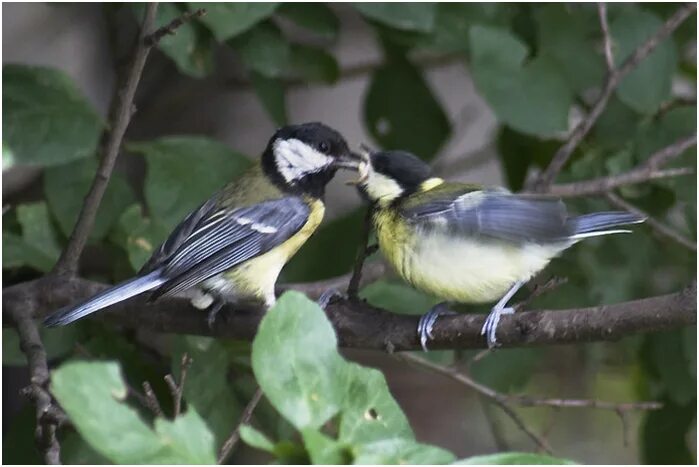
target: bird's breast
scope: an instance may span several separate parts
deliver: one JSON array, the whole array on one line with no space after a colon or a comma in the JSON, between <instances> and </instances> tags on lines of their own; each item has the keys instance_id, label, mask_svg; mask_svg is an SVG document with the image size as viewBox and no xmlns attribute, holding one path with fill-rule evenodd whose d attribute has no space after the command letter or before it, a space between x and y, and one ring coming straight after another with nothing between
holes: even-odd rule
<instances>
[{"instance_id":1,"label":"bird's breast","mask_svg":"<svg viewBox=\"0 0 699 467\"><path fill-rule=\"evenodd\" d=\"M463 303L484 303L498 300L516 281L527 280L546 266L551 259L559 252L560 248L535 244L512 244L500 241L454 234L434 229L425 229L407 223L396 216L386 216L383 221L375 222L379 244L384 255L401 277L415 288L445 300Z\"/></svg>"}]
</instances>

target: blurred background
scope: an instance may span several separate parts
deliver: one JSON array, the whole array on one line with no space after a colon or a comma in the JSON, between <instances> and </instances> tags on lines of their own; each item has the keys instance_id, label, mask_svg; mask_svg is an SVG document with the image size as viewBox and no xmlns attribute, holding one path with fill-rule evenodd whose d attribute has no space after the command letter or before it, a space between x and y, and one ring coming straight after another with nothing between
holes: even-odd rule
<instances>
[{"instance_id":1,"label":"blurred background","mask_svg":"<svg viewBox=\"0 0 699 467\"><path fill-rule=\"evenodd\" d=\"M135 99L136 111L81 266L82 276L111 283L132 275L172 226L187 212L261 153L274 129L287 122L321 121L339 130L352 145L408 149L433 164L436 173L448 179L503 185L516 190L548 163L571 129L589 110L606 75L596 4L162 4L157 14L160 27L189 9L208 8L205 16L182 26L174 36L165 37L149 58ZM96 165L96 152L118 79L128 61L144 8L138 4L84 4L6 3L2 5L3 116L3 286L34 278L49 270L71 230ZM557 455L585 463L694 463L696 458L696 328L628 337L621 342L497 351L471 364L472 375L500 391L560 398L593 398L612 401L662 400L666 408L653 413L630 412L625 427L614 412L588 409L520 409L523 418L546 436ZM696 132L696 16L692 16L622 83L594 128L558 179L571 181L628 171L656 150ZM568 278L568 283L535 301L532 307L574 307L607 303L678 291L695 277L696 253L641 226L630 237L597 239L575 247L554 263L546 274ZM346 357L383 370L394 395L409 418L419 440L447 448L460 457L504 450L532 450L531 441L496 408L455 382L375 352L347 351ZM52 362L89 357L118 358L137 386L145 378L161 380L181 350L197 340L110 328L94 322L44 335ZM338 178L328 190L325 226L283 272L282 281L316 280L349 272L355 255L363 213L359 197ZM33 411L17 392L28 380L14 331L3 328L3 438L5 462L27 463L37 460L32 433ZM691 239L696 238L696 177L692 175L625 188L617 193ZM675 10L678 4L609 4L608 11L617 64L653 33ZM434 302L388 276L362 291L371 302L399 312L422 313ZM233 420L244 406L250 386L246 344L226 344L228 380L221 379ZM96 460L74 432L64 447L66 463ZM431 352L428 357L445 365L470 362L474 352ZM570 199L573 212L610 207L601 199ZM691 147L674 164L696 167L696 150ZM261 460L248 448L236 451L236 463ZM282 424L269 412L259 424Z\"/></svg>"}]
</instances>

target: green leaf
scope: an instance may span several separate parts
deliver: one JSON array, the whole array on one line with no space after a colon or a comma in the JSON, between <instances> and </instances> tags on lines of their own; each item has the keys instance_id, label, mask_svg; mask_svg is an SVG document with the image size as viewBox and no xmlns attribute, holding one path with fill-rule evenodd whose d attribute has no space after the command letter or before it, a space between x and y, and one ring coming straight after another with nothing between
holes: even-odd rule
<instances>
[{"instance_id":1,"label":"green leaf","mask_svg":"<svg viewBox=\"0 0 699 467\"><path fill-rule=\"evenodd\" d=\"M358 446L355 449L355 455L354 464L445 464L453 462L456 458L453 454L443 449L433 446L418 443L414 441L400 438L383 440Z\"/></svg>"},{"instance_id":2,"label":"green leaf","mask_svg":"<svg viewBox=\"0 0 699 467\"><path fill-rule=\"evenodd\" d=\"M51 68L20 65L3 65L3 142L12 156L9 160L10 164L27 164L45 166L57 165L87 157L95 153L102 128L102 123L99 116L67 75L62 72ZM6 168L9 159L3 153L3 167Z\"/></svg>"},{"instance_id":3,"label":"green leaf","mask_svg":"<svg viewBox=\"0 0 699 467\"><path fill-rule=\"evenodd\" d=\"M85 336L84 328L78 323L76 325L63 327L52 328L40 327L39 330L42 342L48 358L50 360L62 357L73 352L75 348L75 344ZM16 365L23 366L27 365L26 355L20 349L18 332L13 328L3 328L2 339L2 360L4 365Z\"/></svg>"},{"instance_id":4,"label":"green leaf","mask_svg":"<svg viewBox=\"0 0 699 467\"><path fill-rule=\"evenodd\" d=\"M538 8L535 13L537 25L539 53L544 54L551 58L566 80L571 89L579 93L596 86L600 85L604 77L605 71L605 63L597 48L597 43L599 28L597 14L594 9L568 4L551 4Z\"/></svg>"},{"instance_id":5,"label":"green leaf","mask_svg":"<svg viewBox=\"0 0 699 467\"><path fill-rule=\"evenodd\" d=\"M328 6L322 3L313 3L301 2L299 3L282 3L277 12L281 15L289 19L298 25L322 37L332 41L336 40L339 30L340 24L338 18Z\"/></svg>"},{"instance_id":6,"label":"green leaf","mask_svg":"<svg viewBox=\"0 0 699 467\"><path fill-rule=\"evenodd\" d=\"M406 417L392 396L382 373L375 369L363 367L357 364L349 363L347 370L347 387L340 420L338 439L348 444L355 445L390 438L397 438L414 439L414 435Z\"/></svg>"},{"instance_id":7,"label":"green leaf","mask_svg":"<svg viewBox=\"0 0 699 467\"><path fill-rule=\"evenodd\" d=\"M216 440L216 447L221 446L238 422L242 409L227 379L231 362L231 354L222 343L212 339L185 336L176 338L172 355L172 372L179 380L182 354L186 351L192 360L184 385L184 398L188 405L195 408L198 414L202 416Z\"/></svg>"},{"instance_id":8,"label":"green leaf","mask_svg":"<svg viewBox=\"0 0 699 467\"><path fill-rule=\"evenodd\" d=\"M255 376L266 396L279 412L298 429L319 427L341 410L344 394L344 376L345 364L335 349L337 344L334 330L317 304L297 292L286 292L266 314L261 323L252 347L252 363Z\"/></svg>"},{"instance_id":9,"label":"green leaf","mask_svg":"<svg viewBox=\"0 0 699 467\"><path fill-rule=\"evenodd\" d=\"M628 75L621 82L616 93L620 100L638 112L649 114L657 111L660 106L670 95L672 83L672 79L677 67L677 54L672 37L666 39ZM610 23L610 31L615 43L614 52L615 63L619 65L640 45L656 32L663 25L663 21L655 15L642 9L634 8L623 9L619 16Z\"/></svg>"},{"instance_id":10,"label":"green leaf","mask_svg":"<svg viewBox=\"0 0 699 467\"><path fill-rule=\"evenodd\" d=\"M454 464L477 465L566 465L576 464L575 462L566 459L556 458L547 455L519 452L508 452L489 455L475 456L454 462Z\"/></svg>"},{"instance_id":11,"label":"green leaf","mask_svg":"<svg viewBox=\"0 0 699 467\"><path fill-rule=\"evenodd\" d=\"M122 380L118 363L88 362L68 362L52 373L51 384L51 391L68 415L77 430L85 440L101 454L116 463L135 463L152 462L162 455L160 441L154 432L150 430L137 414L135 410L128 407L123 403L127 395L127 389Z\"/></svg>"},{"instance_id":12,"label":"green leaf","mask_svg":"<svg viewBox=\"0 0 699 467\"><path fill-rule=\"evenodd\" d=\"M291 53L289 43L283 36L280 29L273 23L269 21L265 21L244 34L227 42L236 50L246 68L267 77L276 78L283 76L289 70Z\"/></svg>"},{"instance_id":13,"label":"green leaf","mask_svg":"<svg viewBox=\"0 0 699 467\"><path fill-rule=\"evenodd\" d=\"M266 110L276 125L282 126L286 124L288 120L285 98L285 90L281 81L275 78L269 78L260 74L252 71L250 75L255 92Z\"/></svg>"},{"instance_id":14,"label":"green leaf","mask_svg":"<svg viewBox=\"0 0 699 467\"><path fill-rule=\"evenodd\" d=\"M207 14L200 18L200 21L205 24L214 35L218 41L224 41L240 34L248 30L258 23L271 16L277 7L279 3L248 3L244 2L236 3L216 3L203 2L199 3L189 3L189 7L190 11L194 11L200 8L206 8Z\"/></svg>"},{"instance_id":15,"label":"green leaf","mask_svg":"<svg viewBox=\"0 0 699 467\"><path fill-rule=\"evenodd\" d=\"M97 170L97 160L90 158L46 169L44 173L44 189L49 206L58 223L61 230L66 236L70 235L94 178ZM134 196L131 188L123 177L118 174L112 174L110 181L100 204L90 236L93 241L103 238L116 222L128 205L134 202Z\"/></svg>"},{"instance_id":16,"label":"green leaf","mask_svg":"<svg viewBox=\"0 0 699 467\"><path fill-rule=\"evenodd\" d=\"M170 229L183 219L185 215L211 196L215 190L220 188L243 172L250 164L244 156L231 150L226 146L216 141L203 137L189 136L163 137L149 142L132 143L127 146L129 150L145 156L148 167L145 184L145 195L151 215Z\"/></svg>"},{"instance_id":17,"label":"green leaf","mask_svg":"<svg viewBox=\"0 0 699 467\"><path fill-rule=\"evenodd\" d=\"M114 235L116 241L127 253L131 267L136 271L140 269L150 257L154 251L167 237L169 233L169 229L159 221L149 218L144 217L142 213L142 209L140 205L134 204L124 211L118 222L118 226Z\"/></svg>"},{"instance_id":18,"label":"green leaf","mask_svg":"<svg viewBox=\"0 0 699 467\"><path fill-rule=\"evenodd\" d=\"M127 389L121 377L118 364L113 362L68 362L52 373L51 391L68 415L79 433L94 449L114 463L140 464L145 463L181 463L194 464L215 463L213 436L207 431L203 422L192 408L187 413L173 422L156 419L156 430L152 430L145 424L136 411L123 403L127 395Z\"/></svg>"},{"instance_id":19,"label":"green leaf","mask_svg":"<svg viewBox=\"0 0 699 467\"><path fill-rule=\"evenodd\" d=\"M167 56L174 61L179 71L187 75L197 78L205 77L213 71L214 64L213 59L213 48L215 44L211 36L199 23L192 21L186 21L178 27L175 34L167 34L158 41L158 48ZM155 26L159 28L182 16L184 8L172 3L161 3L157 11ZM143 18L144 4L131 4L137 18ZM197 8L193 4L193 9Z\"/></svg>"},{"instance_id":20,"label":"green leaf","mask_svg":"<svg viewBox=\"0 0 699 467\"><path fill-rule=\"evenodd\" d=\"M512 10L503 4L491 3L461 3L443 2L437 4L437 11L435 25L431 33L418 43L424 47L433 48L446 52L468 52L469 46L469 29L475 24L499 26L508 26Z\"/></svg>"},{"instance_id":21,"label":"green leaf","mask_svg":"<svg viewBox=\"0 0 699 467\"><path fill-rule=\"evenodd\" d=\"M473 26L470 31L471 66L475 83L479 91L502 122L519 131L544 137L554 136L568 128L568 115L572 100L572 93L552 59L542 55L525 62L528 52L526 45L505 29L479 26Z\"/></svg>"},{"instance_id":22,"label":"green leaf","mask_svg":"<svg viewBox=\"0 0 699 467\"><path fill-rule=\"evenodd\" d=\"M436 11L436 4L432 3L394 3L372 2L370 3L354 3L355 7L365 16L373 20L391 27L403 30L423 32L427 33L432 31L435 25Z\"/></svg>"},{"instance_id":23,"label":"green leaf","mask_svg":"<svg viewBox=\"0 0 699 467\"><path fill-rule=\"evenodd\" d=\"M340 74L339 67L334 57L320 48L296 44L291 45L291 53L290 74L292 78L299 78L305 81L332 84L336 82Z\"/></svg>"},{"instance_id":24,"label":"green leaf","mask_svg":"<svg viewBox=\"0 0 699 467\"><path fill-rule=\"evenodd\" d=\"M437 304L440 300L420 292L413 288L402 282L387 280L379 280L361 289L360 294L361 298L365 299L374 306L387 309L395 313L406 314L422 314Z\"/></svg>"},{"instance_id":25,"label":"green leaf","mask_svg":"<svg viewBox=\"0 0 699 467\"><path fill-rule=\"evenodd\" d=\"M8 232L3 232L3 268L10 268L24 266L29 266L39 271L46 272L52 268L60 254L60 247L55 238L54 230L49 218L47 206L45 202L20 205L17 209L17 216L22 229L21 236Z\"/></svg>"},{"instance_id":26,"label":"green leaf","mask_svg":"<svg viewBox=\"0 0 699 467\"><path fill-rule=\"evenodd\" d=\"M71 432L60 440L61 448L60 456L62 464L69 465L88 465L92 464L107 465L111 462L96 451L76 432Z\"/></svg>"},{"instance_id":27,"label":"green leaf","mask_svg":"<svg viewBox=\"0 0 699 467\"><path fill-rule=\"evenodd\" d=\"M177 462L185 464L216 464L216 457L214 443L214 437L208 429L204 421L191 406L184 415L178 417L173 421L157 418L155 422L155 431L161 436L162 442L171 449Z\"/></svg>"},{"instance_id":28,"label":"green leaf","mask_svg":"<svg viewBox=\"0 0 699 467\"><path fill-rule=\"evenodd\" d=\"M320 431L315 429L303 429L301 433L304 445L309 454L312 463L319 465L347 465L351 460L351 454L346 446L327 436Z\"/></svg>"},{"instance_id":29,"label":"green leaf","mask_svg":"<svg viewBox=\"0 0 699 467\"><path fill-rule=\"evenodd\" d=\"M432 93L419 70L405 59L397 58L382 66L374 72L365 98L363 112L365 122L372 137L384 148L406 150L426 159L434 156L450 134L450 123L442 108Z\"/></svg>"},{"instance_id":30,"label":"green leaf","mask_svg":"<svg viewBox=\"0 0 699 467\"><path fill-rule=\"evenodd\" d=\"M681 333L677 331L663 331L648 336L648 343L651 347L653 365L658 374L664 390L677 406L686 406L695 398L697 393L696 380L689 372L689 356L685 352Z\"/></svg>"},{"instance_id":31,"label":"green leaf","mask_svg":"<svg viewBox=\"0 0 699 467\"><path fill-rule=\"evenodd\" d=\"M250 446L258 449L272 453L274 452L274 443L262 433L249 425L242 425L240 428L240 436L243 441Z\"/></svg>"}]
</instances>

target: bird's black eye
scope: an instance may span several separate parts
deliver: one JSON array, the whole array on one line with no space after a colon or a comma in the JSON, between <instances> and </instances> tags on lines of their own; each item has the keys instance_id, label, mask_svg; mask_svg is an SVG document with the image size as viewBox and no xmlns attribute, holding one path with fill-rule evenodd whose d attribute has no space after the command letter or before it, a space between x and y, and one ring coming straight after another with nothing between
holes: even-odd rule
<instances>
[{"instance_id":1,"label":"bird's black eye","mask_svg":"<svg viewBox=\"0 0 699 467\"><path fill-rule=\"evenodd\" d=\"M324 153L328 153L330 148L329 142L323 141L321 143L320 141L319 147L320 151Z\"/></svg>"}]
</instances>

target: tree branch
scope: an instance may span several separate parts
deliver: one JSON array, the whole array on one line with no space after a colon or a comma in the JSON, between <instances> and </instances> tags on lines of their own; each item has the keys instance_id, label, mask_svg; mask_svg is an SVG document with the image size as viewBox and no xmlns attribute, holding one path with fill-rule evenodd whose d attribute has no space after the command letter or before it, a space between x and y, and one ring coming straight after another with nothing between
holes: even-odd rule
<instances>
[{"instance_id":1,"label":"tree branch","mask_svg":"<svg viewBox=\"0 0 699 467\"><path fill-rule=\"evenodd\" d=\"M697 143L697 137L695 133L653 153L645 162L625 173L588 180L563 184L555 184L548 187L545 192L552 195L563 197L577 197L590 195L603 194L619 187L628 185L641 183L653 180L690 174L694 172L694 168L672 168L663 170L661 167Z\"/></svg>"},{"instance_id":2,"label":"tree branch","mask_svg":"<svg viewBox=\"0 0 699 467\"><path fill-rule=\"evenodd\" d=\"M249 423L254 411L261 399L263 394L262 390L258 387L244 410L240 420L231 434L222 445L217 462L218 464L222 464L226 461L228 457L240 438L240 427Z\"/></svg>"},{"instance_id":3,"label":"tree branch","mask_svg":"<svg viewBox=\"0 0 699 467\"><path fill-rule=\"evenodd\" d=\"M657 32L641 45L623 62L621 66L608 74L599 96L588 114L571 133L565 144L557 151L548 167L539 176L529 188L534 191L543 192L550 186L580 143L604 111L611 96L625 76L637 67L639 63L643 60L667 37L679 27L698 7L694 2L682 6L659 28Z\"/></svg>"},{"instance_id":4,"label":"tree branch","mask_svg":"<svg viewBox=\"0 0 699 467\"><path fill-rule=\"evenodd\" d=\"M542 398L525 395L510 395L499 392L485 385L478 382L466 373L453 368L440 365L410 353L403 353L399 358L448 377L474 390L498 406L543 450L550 452L550 448L542 437L538 435L526 426L512 406L529 407L576 408L588 408L614 411L624 421L625 414L631 411L646 410L656 410L662 408L662 404L654 401L617 403L590 399L560 399Z\"/></svg>"},{"instance_id":5,"label":"tree branch","mask_svg":"<svg viewBox=\"0 0 699 467\"><path fill-rule=\"evenodd\" d=\"M54 273L73 275L77 270L80 256L85 246L99 207L111 176L121 145L125 133L135 109L133 105L134 96L147 58L152 46L145 41L153 27L158 6L157 2L152 2L147 5L139 36L125 83L117 93L118 102L107 128L108 135L101 161L67 244L53 270Z\"/></svg>"},{"instance_id":6,"label":"tree branch","mask_svg":"<svg viewBox=\"0 0 699 467\"><path fill-rule=\"evenodd\" d=\"M614 73L614 64L612 40L608 24L607 9L607 4L601 1L598 5L598 12L603 38L603 43L605 59L608 73Z\"/></svg>"},{"instance_id":7,"label":"tree branch","mask_svg":"<svg viewBox=\"0 0 699 467\"><path fill-rule=\"evenodd\" d=\"M49 373L46 352L41 340L37 325L29 314L21 306L10 310L10 315L16 327L19 337L21 350L26 354L30 373L30 385L22 391L34 404L36 408L36 428L35 435L37 446L42 453L45 463L55 465L60 464L60 445L56 436L58 421L51 414L61 412L53 403L52 397L47 388L49 380Z\"/></svg>"},{"instance_id":8,"label":"tree branch","mask_svg":"<svg viewBox=\"0 0 699 467\"><path fill-rule=\"evenodd\" d=\"M498 340L506 347L560 344L616 340L635 333L652 332L696 324L696 281L689 286L676 293L615 304L573 309L525 311L503 317L498 328ZM101 319L125 326L161 332L224 337L252 340L262 317L261 313L225 305L213 331L207 324L206 314L193 308L186 298L163 298L150 305L141 297L113 305L108 312L95 315L95 319ZM392 349L399 351L421 349L416 332L418 315L399 315L358 300L338 300L328 305L327 314L336 330L340 345L344 347L381 350ZM89 297L105 289L108 285L77 278L57 278L48 277L8 287L3 290L3 313L14 313L19 308L38 318L59 308ZM486 344L480 333L485 314L458 314L442 317L435 325L431 345L432 349L485 348Z\"/></svg>"}]
</instances>

